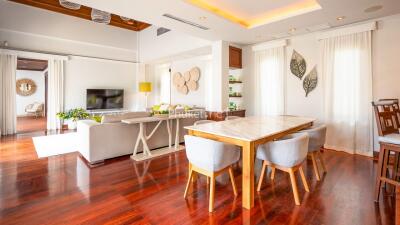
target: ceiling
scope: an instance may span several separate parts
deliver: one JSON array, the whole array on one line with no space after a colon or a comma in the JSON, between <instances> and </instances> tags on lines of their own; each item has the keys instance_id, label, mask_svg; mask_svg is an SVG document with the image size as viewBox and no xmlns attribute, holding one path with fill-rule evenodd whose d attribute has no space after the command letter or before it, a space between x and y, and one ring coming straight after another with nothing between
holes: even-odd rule
<instances>
[{"instance_id":1,"label":"ceiling","mask_svg":"<svg viewBox=\"0 0 400 225\"><path fill-rule=\"evenodd\" d=\"M48 61L46 60L29 59L23 58L18 58L17 63L17 70L26 70L39 71L43 71L47 68L48 64Z\"/></svg>"},{"instance_id":2,"label":"ceiling","mask_svg":"<svg viewBox=\"0 0 400 225\"><path fill-rule=\"evenodd\" d=\"M310 2L306 0L221 0L217 1L207 0L170 0L166 1L154 0L120 0L116 1L104 0L71 0L71 1L117 14L135 18L161 27L165 27L172 30L179 31L198 37L210 40L223 40L241 44L248 44L271 40L288 36L354 23L400 13L400 0L314 0L322 9L306 10L300 10L296 13L285 15L285 8L304 2ZM279 12L275 19L261 23L255 26L246 26L225 16L226 14L247 22L257 18L267 17L275 12ZM210 29L202 29L162 16L165 14L169 14L205 27ZM378 5L384 6L379 11L365 12L366 9ZM193 2L207 3L213 7L203 7ZM346 17L341 20L337 20L338 17Z\"/></svg>"},{"instance_id":3,"label":"ceiling","mask_svg":"<svg viewBox=\"0 0 400 225\"><path fill-rule=\"evenodd\" d=\"M36 7L56 12L89 20L91 20L91 8L86 6L81 6L81 8L77 10L68 9L60 5L59 0L8 0L10 1L19 3ZM132 20L126 21L122 20L118 15L112 13L111 18L109 25L118 27L134 31L140 31L150 26L150 24L131 19ZM128 17L131 18L133 17Z\"/></svg>"}]
</instances>

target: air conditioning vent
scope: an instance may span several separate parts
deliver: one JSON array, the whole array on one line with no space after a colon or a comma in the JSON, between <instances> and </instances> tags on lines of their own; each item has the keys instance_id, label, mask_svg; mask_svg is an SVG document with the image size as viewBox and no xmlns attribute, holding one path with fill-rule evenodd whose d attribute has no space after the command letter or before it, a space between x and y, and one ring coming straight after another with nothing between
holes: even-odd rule
<instances>
[{"instance_id":1,"label":"air conditioning vent","mask_svg":"<svg viewBox=\"0 0 400 225\"><path fill-rule=\"evenodd\" d=\"M159 36L170 31L170 29L165 28L161 27L157 29L157 36Z\"/></svg>"},{"instance_id":2,"label":"air conditioning vent","mask_svg":"<svg viewBox=\"0 0 400 225\"><path fill-rule=\"evenodd\" d=\"M170 14L163 14L163 16L180 22L196 27L204 30L209 30L209 28L193 22L177 17Z\"/></svg>"}]
</instances>

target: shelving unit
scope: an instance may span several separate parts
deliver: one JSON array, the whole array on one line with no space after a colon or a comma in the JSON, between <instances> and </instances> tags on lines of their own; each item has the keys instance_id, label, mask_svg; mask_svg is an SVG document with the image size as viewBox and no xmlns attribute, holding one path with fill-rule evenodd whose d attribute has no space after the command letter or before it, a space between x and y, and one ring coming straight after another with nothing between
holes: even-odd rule
<instances>
[{"instance_id":1,"label":"shelving unit","mask_svg":"<svg viewBox=\"0 0 400 225\"><path fill-rule=\"evenodd\" d=\"M230 69L229 72L230 76L229 85L229 106L235 105L237 110L238 109L242 109L243 107L243 88L242 73L242 69Z\"/></svg>"}]
</instances>

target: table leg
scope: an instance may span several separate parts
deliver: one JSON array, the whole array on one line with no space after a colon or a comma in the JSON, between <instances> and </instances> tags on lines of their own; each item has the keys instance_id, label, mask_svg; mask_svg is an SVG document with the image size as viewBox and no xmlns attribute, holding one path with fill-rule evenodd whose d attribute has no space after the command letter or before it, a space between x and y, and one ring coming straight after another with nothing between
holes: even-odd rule
<instances>
[{"instance_id":1,"label":"table leg","mask_svg":"<svg viewBox=\"0 0 400 225\"><path fill-rule=\"evenodd\" d=\"M179 147L179 132L180 120L178 117L176 120L176 127L175 142L175 149L178 149Z\"/></svg>"},{"instance_id":2,"label":"table leg","mask_svg":"<svg viewBox=\"0 0 400 225\"><path fill-rule=\"evenodd\" d=\"M170 121L168 118L166 121L167 125L168 137L169 144L168 145L170 149L172 145L171 146L172 139L171 130Z\"/></svg>"},{"instance_id":3,"label":"table leg","mask_svg":"<svg viewBox=\"0 0 400 225\"><path fill-rule=\"evenodd\" d=\"M250 142L246 142L242 147L243 158L242 177L242 206L247 209L251 209L254 205L254 162L255 148L254 143Z\"/></svg>"},{"instance_id":4,"label":"table leg","mask_svg":"<svg viewBox=\"0 0 400 225\"><path fill-rule=\"evenodd\" d=\"M145 130L144 123L139 123L139 131L137 140L135 145L134 152L132 156L135 156L137 153L138 148L140 140L142 142L143 148L143 154L146 154L150 156L151 154L147 144L146 132Z\"/></svg>"}]
</instances>

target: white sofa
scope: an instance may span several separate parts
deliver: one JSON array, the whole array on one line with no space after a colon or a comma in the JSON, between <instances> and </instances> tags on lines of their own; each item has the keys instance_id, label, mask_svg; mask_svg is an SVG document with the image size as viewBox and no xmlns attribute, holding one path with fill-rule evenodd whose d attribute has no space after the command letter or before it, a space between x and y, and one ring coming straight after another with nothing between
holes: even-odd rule
<instances>
[{"instance_id":1,"label":"white sofa","mask_svg":"<svg viewBox=\"0 0 400 225\"><path fill-rule=\"evenodd\" d=\"M133 118L146 117L151 115L147 112L131 112L115 115L107 115L103 116L101 124L92 120L84 120L78 121L77 132L79 137L80 145L79 153L91 164L99 163L107 159L125 155L132 154L138 134L139 128L138 124L131 125L122 123L121 120ZM168 134L166 126L166 122L163 122L155 133L148 142L149 149L154 149L168 146ZM193 118L180 119L180 142L183 142L186 131L183 127L186 126L191 125L199 119ZM147 133L151 132L158 122L152 122L146 124ZM172 128L172 134L175 134L176 128L176 124L174 121ZM142 145L141 143L138 150L142 149ZM173 137L171 141L175 141Z\"/></svg>"}]
</instances>

